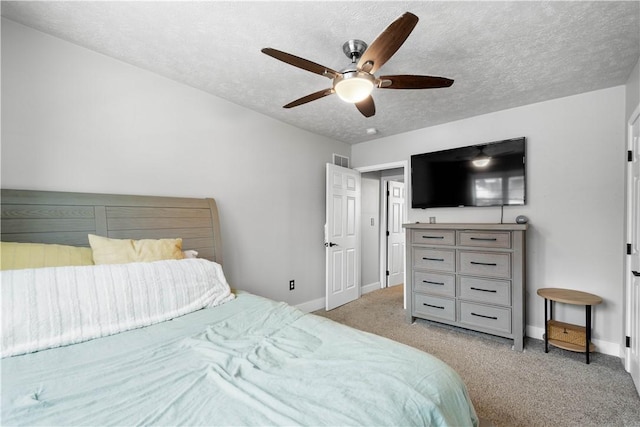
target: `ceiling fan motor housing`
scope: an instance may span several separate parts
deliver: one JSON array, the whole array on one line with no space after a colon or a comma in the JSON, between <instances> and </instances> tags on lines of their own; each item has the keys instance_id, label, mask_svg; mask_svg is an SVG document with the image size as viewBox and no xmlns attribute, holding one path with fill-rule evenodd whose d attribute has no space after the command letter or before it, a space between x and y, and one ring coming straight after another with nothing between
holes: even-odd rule
<instances>
[{"instance_id":1,"label":"ceiling fan motor housing","mask_svg":"<svg viewBox=\"0 0 640 427\"><path fill-rule=\"evenodd\" d=\"M343 44L343 52L348 58L354 62L361 57L366 50L368 46L363 40L353 39L348 41Z\"/></svg>"}]
</instances>

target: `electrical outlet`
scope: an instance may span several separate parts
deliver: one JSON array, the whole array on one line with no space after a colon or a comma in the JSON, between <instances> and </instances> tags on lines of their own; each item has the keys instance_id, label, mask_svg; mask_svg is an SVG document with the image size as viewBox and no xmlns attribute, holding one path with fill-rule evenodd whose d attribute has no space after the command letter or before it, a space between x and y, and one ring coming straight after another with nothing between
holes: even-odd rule
<instances>
[{"instance_id":1,"label":"electrical outlet","mask_svg":"<svg viewBox=\"0 0 640 427\"><path fill-rule=\"evenodd\" d=\"M294 290L295 288L295 280L290 280L289 283L289 288L290 290Z\"/></svg>"}]
</instances>

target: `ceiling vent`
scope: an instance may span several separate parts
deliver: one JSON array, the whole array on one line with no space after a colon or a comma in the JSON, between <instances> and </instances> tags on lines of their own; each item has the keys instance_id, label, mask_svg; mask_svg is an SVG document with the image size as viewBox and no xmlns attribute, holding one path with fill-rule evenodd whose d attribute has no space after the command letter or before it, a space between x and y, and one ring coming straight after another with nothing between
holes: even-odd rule
<instances>
[{"instance_id":1,"label":"ceiling vent","mask_svg":"<svg viewBox=\"0 0 640 427\"><path fill-rule=\"evenodd\" d=\"M339 166L347 168L349 168L349 158L344 156L339 155L334 153L333 156L333 164Z\"/></svg>"}]
</instances>

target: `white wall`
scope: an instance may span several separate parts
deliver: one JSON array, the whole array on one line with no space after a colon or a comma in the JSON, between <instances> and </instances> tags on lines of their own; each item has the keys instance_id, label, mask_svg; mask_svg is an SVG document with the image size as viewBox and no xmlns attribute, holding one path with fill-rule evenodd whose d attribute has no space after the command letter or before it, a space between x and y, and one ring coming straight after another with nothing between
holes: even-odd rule
<instances>
[{"instance_id":1,"label":"white wall","mask_svg":"<svg viewBox=\"0 0 640 427\"><path fill-rule=\"evenodd\" d=\"M325 210L325 162L331 162L332 153L350 156L350 146L303 131L192 88L3 19L2 24L2 188L8 188L178 196L215 197L219 204L223 239L225 271L232 285L262 295L295 304L324 297L324 262L323 229ZM289 279L296 279L296 291L288 291Z\"/></svg>"},{"instance_id":2,"label":"white wall","mask_svg":"<svg viewBox=\"0 0 640 427\"><path fill-rule=\"evenodd\" d=\"M527 137L527 205L523 207L506 207L504 214L504 222L514 222L516 215L523 214L530 218L528 245L527 329L529 335L540 338L543 328L543 300L536 295L536 290L543 287L565 287L596 293L606 301L595 309L594 326L594 341L603 352L619 355L621 341L623 276L622 271L623 251L624 175L625 128L623 122L625 107L625 86L611 88L502 111L355 145L352 149L352 163L356 167L406 160L413 154L522 136ZM423 210L409 210L408 221L428 221L429 216L436 216L438 222L500 222L500 208L440 208ZM558 318L584 325L584 311L558 305Z\"/></svg>"}]
</instances>

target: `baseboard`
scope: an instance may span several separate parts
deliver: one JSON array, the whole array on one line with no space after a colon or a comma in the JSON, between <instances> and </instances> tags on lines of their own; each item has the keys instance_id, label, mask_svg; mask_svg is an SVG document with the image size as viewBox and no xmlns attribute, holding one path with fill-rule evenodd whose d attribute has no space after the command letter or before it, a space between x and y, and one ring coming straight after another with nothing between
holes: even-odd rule
<instances>
[{"instance_id":1,"label":"baseboard","mask_svg":"<svg viewBox=\"0 0 640 427\"><path fill-rule=\"evenodd\" d=\"M363 285L361 288L361 293L364 294L375 291L381 289L381 285L380 282L375 282L367 285Z\"/></svg>"},{"instance_id":2,"label":"baseboard","mask_svg":"<svg viewBox=\"0 0 640 427\"><path fill-rule=\"evenodd\" d=\"M295 305L295 307L302 311L306 313L308 313L319 310L325 308L325 298L318 298L318 299Z\"/></svg>"},{"instance_id":3,"label":"baseboard","mask_svg":"<svg viewBox=\"0 0 640 427\"><path fill-rule=\"evenodd\" d=\"M314 300L295 305L295 307L306 313L308 313L319 310L325 308L325 298L319 298ZM361 294L365 294L380 289L380 282L376 282L366 285L362 286L361 290Z\"/></svg>"},{"instance_id":4,"label":"baseboard","mask_svg":"<svg viewBox=\"0 0 640 427\"><path fill-rule=\"evenodd\" d=\"M592 339L593 344L596 346L595 352L618 357L621 357L621 348L620 344L615 343L596 339ZM526 326L526 336L537 339L544 340L544 328L535 327L531 326Z\"/></svg>"}]
</instances>

